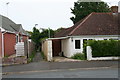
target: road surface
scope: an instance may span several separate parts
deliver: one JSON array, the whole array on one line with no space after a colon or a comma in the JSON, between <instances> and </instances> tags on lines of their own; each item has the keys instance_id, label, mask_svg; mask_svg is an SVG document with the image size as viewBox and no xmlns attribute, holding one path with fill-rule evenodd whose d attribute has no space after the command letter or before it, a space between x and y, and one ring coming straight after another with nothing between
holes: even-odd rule
<instances>
[{"instance_id":1,"label":"road surface","mask_svg":"<svg viewBox=\"0 0 120 80\"><path fill-rule=\"evenodd\" d=\"M46 62L43 61L39 62L35 62L28 64L12 66L4 67L2 69L4 75L1 77L6 78L118 78L118 61L88 61L72 62Z\"/></svg>"},{"instance_id":2,"label":"road surface","mask_svg":"<svg viewBox=\"0 0 120 80\"><path fill-rule=\"evenodd\" d=\"M103 67L101 68L84 68L80 69L82 68L78 69L80 68L74 69L61 69L57 70L59 69L51 70L46 70L32 71L18 72L12 72L6 75L3 75L3 78L118 78L118 69L116 68Z\"/></svg>"}]
</instances>

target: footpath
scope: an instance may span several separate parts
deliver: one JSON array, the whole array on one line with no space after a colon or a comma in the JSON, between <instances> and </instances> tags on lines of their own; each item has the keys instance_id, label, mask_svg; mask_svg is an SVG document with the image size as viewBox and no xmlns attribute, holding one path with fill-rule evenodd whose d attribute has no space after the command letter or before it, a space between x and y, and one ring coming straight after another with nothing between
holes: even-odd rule
<instances>
[{"instance_id":1,"label":"footpath","mask_svg":"<svg viewBox=\"0 0 120 80\"><path fill-rule=\"evenodd\" d=\"M43 58L40 52L37 52L34 58L33 57L33 62L36 62L43 61Z\"/></svg>"}]
</instances>

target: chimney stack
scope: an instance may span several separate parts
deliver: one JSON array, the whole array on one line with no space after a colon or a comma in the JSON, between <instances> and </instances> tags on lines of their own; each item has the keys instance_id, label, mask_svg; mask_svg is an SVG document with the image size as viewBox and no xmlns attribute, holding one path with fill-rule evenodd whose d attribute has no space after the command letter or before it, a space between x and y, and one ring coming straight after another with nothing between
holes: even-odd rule
<instances>
[{"instance_id":1,"label":"chimney stack","mask_svg":"<svg viewBox=\"0 0 120 80\"><path fill-rule=\"evenodd\" d=\"M112 6L111 9L112 13L118 13L118 6Z\"/></svg>"}]
</instances>

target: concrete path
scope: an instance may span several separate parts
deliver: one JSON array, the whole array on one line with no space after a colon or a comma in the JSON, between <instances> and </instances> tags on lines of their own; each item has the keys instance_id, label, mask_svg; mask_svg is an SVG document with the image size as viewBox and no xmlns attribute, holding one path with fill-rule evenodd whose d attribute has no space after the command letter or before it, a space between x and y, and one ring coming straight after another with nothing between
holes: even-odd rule
<instances>
[{"instance_id":1,"label":"concrete path","mask_svg":"<svg viewBox=\"0 0 120 80\"><path fill-rule=\"evenodd\" d=\"M37 52L33 60L33 62L36 62L43 61L43 58L40 52Z\"/></svg>"},{"instance_id":2,"label":"concrete path","mask_svg":"<svg viewBox=\"0 0 120 80\"><path fill-rule=\"evenodd\" d=\"M83 61L83 60L71 59L71 58L59 57L53 57L53 61L56 62L72 62Z\"/></svg>"}]
</instances>

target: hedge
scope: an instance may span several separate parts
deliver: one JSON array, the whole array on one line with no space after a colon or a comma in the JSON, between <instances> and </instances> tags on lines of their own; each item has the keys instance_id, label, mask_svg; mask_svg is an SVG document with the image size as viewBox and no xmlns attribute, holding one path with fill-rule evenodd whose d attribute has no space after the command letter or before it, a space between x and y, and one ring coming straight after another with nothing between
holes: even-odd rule
<instances>
[{"instance_id":1,"label":"hedge","mask_svg":"<svg viewBox=\"0 0 120 80\"><path fill-rule=\"evenodd\" d=\"M87 48L87 41L86 39L83 43L83 52L85 55L85 59L87 59L86 46Z\"/></svg>"},{"instance_id":2,"label":"hedge","mask_svg":"<svg viewBox=\"0 0 120 80\"><path fill-rule=\"evenodd\" d=\"M93 40L89 40L88 43L89 47L90 45L92 49L92 56L95 57L113 57L111 56L115 57L120 56L120 48L119 50L120 44L120 40L97 40L99 41Z\"/></svg>"}]
</instances>

